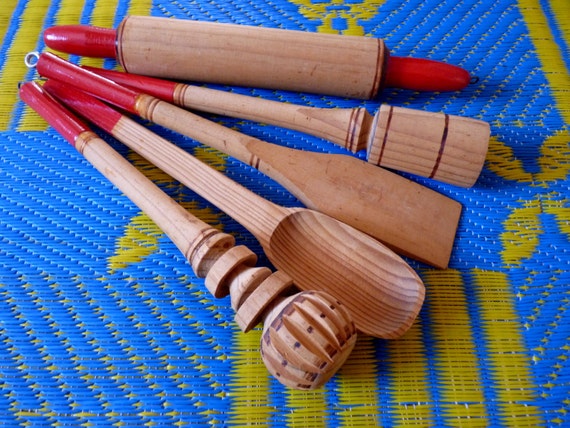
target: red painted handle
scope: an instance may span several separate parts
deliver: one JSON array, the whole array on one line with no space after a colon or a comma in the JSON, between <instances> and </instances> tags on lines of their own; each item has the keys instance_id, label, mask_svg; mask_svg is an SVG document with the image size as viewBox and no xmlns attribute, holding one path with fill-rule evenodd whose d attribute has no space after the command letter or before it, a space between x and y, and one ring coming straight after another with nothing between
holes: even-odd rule
<instances>
[{"instance_id":1,"label":"red painted handle","mask_svg":"<svg viewBox=\"0 0 570 428\"><path fill-rule=\"evenodd\" d=\"M33 109L42 117L68 141L71 145L75 146L75 142L78 136L82 133L90 130L88 126L63 106L51 96L41 87L36 82L27 82L22 85L19 90L20 98Z\"/></svg>"},{"instance_id":2,"label":"red painted handle","mask_svg":"<svg viewBox=\"0 0 570 428\"><path fill-rule=\"evenodd\" d=\"M138 93L130 89L124 87L110 80L100 76L62 59L48 52L40 55L36 65L37 70L40 75L49 79L54 79L71 85L83 91L94 95L108 102L126 110L132 113L137 113L136 108Z\"/></svg>"},{"instance_id":3,"label":"red painted handle","mask_svg":"<svg viewBox=\"0 0 570 428\"><path fill-rule=\"evenodd\" d=\"M385 86L420 91L455 91L463 89L469 84L471 77L467 71L457 66L433 60L404 57L393 57L391 56L388 61L388 67L386 75Z\"/></svg>"},{"instance_id":4,"label":"red painted handle","mask_svg":"<svg viewBox=\"0 0 570 428\"><path fill-rule=\"evenodd\" d=\"M72 87L56 80L48 80L44 85L45 91L74 111L80 115L101 128L108 133L112 133L114 127L121 118L122 114L85 92L79 91Z\"/></svg>"},{"instance_id":5,"label":"red painted handle","mask_svg":"<svg viewBox=\"0 0 570 428\"><path fill-rule=\"evenodd\" d=\"M119 84L153 96L153 97L161 99L172 104L176 104L174 98L175 88L180 84L175 82L141 75L85 66L84 68L94 73L109 79Z\"/></svg>"},{"instance_id":6,"label":"red painted handle","mask_svg":"<svg viewBox=\"0 0 570 428\"><path fill-rule=\"evenodd\" d=\"M84 56L107 58L116 58L116 30L98 27L79 25L65 25L47 28L44 32L44 41L48 47L63 52Z\"/></svg>"}]
</instances>

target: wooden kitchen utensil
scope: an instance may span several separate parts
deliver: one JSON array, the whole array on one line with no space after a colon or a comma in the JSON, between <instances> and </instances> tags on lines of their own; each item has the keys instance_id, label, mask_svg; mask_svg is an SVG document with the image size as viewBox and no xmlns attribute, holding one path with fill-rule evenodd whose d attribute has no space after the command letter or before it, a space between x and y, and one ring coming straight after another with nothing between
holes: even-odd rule
<instances>
[{"instance_id":1,"label":"wooden kitchen utensil","mask_svg":"<svg viewBox=\"0 0 570 428\"><path fill-rule=\"evenodd\" d=\"M301 151L268 143L245 135L146 94L134 91L72 64L50 53L42 53L36 63L38 73L44 77L60 80L99 97L117 106L225 152L259 170L279 182L309 208L322 212L369 234L400 253L441 268L447 268L461 211L459 203L436 192L393 173L350 156Z\"/></svg>"},{"instance_id":2,"label":"wooden kitchen utensil","mask_svg":"<svg viewBox=\"0 0 570 428\"><path fill-rule=\"evenodd\" d=\"M374 117L363 107L347 108L317 108L275 101L139 75L91 67L84 67L91 71L121 84L146 93L181 107L280 126L324 138L355 153L366 149L368 162L388 168L419 175L463 187L471 187L479 176L485 161L490 135L490 127L487 122L458 116L423 111L414 109L382 105Z\"/></svg>"},{"instance_id":3,"label":"wooden kitchen utensil","mask_svg":"<svg viewBox=\"0 0 570 428\"><path fill-rule=\"evenodd\" d=\"M422 305L425 291L422 281L406 262L375 239L327 215L305 208L285 208L270 202L245 188L218 171L201 162L185 151L155 134L147 128L122 115L105 104L67 84L48 80L44 87L58 98L180 182L196 192L239 222L257 238L269 259L277 268L291 276L297 286L303 290L318 290L330 293L347 307L359 331L376 337L389 338L399 337L411 326Z\"/></svg>"},{"instance_id":4,"label":"wooden kitchen utensil","mask_svg":"<svg viewBox=\"0 0 570 428\"><path fill-rule=\"evenodd\" d=\"M384 86L395 86L414 90L451 91L464 88L470 81L469 73L461 68L443 63L424 59L392 57L381 38L337 35L238 25L142 16L129 16L122 21L117 30L77 25L50 27L44 33L44 40L47 46L56 50L86 56L116 58L128 72L160 77L254 87L262 87L361 98L374 98Z\"/></svg>"},{"instance_id":5,"label":"wooden kitchen utensil","mask_svg":"<svg viewBox=\"0 0 570 428\"><path fill-rule=\"evenodd\" d=\"M20 87L20 97L61 133L89 162L112 182L144 212L170 237L190 263L197 276L204 278L208 289L216 298L231 294L232 307L236 310L236 322L245 333L263 318L265 324L261 342L263 359L269 371L283 384L298 389L313 389L321 386L334 375L351 353L356 340L356 330L349 312L333 297L323 291L307 291L291 294L293 280L281 271L273 273L266 267L255 267L257 256L245 246L236 246L233 236L218 231L191 214L161 190L129 162L50 96L37 83L26 83Z\"/></svg>"}]
</instances>

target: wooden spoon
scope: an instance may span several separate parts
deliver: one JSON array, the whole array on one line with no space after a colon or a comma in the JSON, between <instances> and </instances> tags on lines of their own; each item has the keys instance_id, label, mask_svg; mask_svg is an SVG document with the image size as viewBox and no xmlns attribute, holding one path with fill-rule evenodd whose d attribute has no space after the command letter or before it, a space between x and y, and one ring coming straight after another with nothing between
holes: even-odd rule
<instances>
[{"instance_id":1,"label":"wooden spoon","mask_svg":"<svg viewBox=\"0 0 570 428\"><path fill-rule=\"evenodd\" d=\"M293 194L307 207L326 214L369 234L401 254L406 255L440 268L447 268L461 211L459 203L436 192L393 173L350 156L301 151L268 143L245 135L205 119L190 112L146 94L134 91L65 61L50 53L43 53L37 61L37 70L42 76L63 81L124 109L218 149L258 169L277 181Z\"/></svg>"},{"instance_id":2,"label":"wooden spoon","mask_svg":"<svg viewBox=\"0 0 570 428\"><path fill-rule=\"evenodd\" d=\"M358 330L369 335L385 338L397 338L410 328L423 303L425 289L421 279L407 263L375 239L339 221L319 212L301 208L285 208L270 202L245 188L144 127L102 103L70 86L54 81L48 81L44 86L48 91L161 169L205 198L239 222L257 238L269 258L276 267L293 278L297 286L304 290L323 290L334 296L350 310Z\"/></svg>"}]
</instances>

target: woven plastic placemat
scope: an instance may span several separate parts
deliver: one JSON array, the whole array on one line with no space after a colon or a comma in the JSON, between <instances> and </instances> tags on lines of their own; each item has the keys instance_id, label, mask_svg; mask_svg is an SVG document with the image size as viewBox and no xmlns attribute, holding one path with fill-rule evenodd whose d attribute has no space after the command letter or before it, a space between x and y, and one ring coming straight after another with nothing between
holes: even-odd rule
<instances>
[{"instance_id":1,"label":"woven plastic placemat","mask_svg":"<svg viewBox=\"0 0 570 428\"><path fill-rule=\"evenodd\" d=\"M0 425L90 426L99 425L226 426L470 426L570 426L570 76L570 4L564 0L368 1L364 0L184 1L95 0L91 1L4 0L0 9L0 180ZM44 50L42 30L52 25L78 23L114 27L129 13L304 30L383 37L394 54L439 59L462 66L479 78L464 91L450 94L423 94L402 90L386 90L379 99L366 102L314 95L234 87L233 91L313 106L339 107L366 106L372 113L383 103L483 119L491 123L492 137L485 167L475 187L464 189L412 176L408 177L462 202L464 208L449 269L438 270L410 261L427 285L426 302L416 323L404 337L393 342L361 336L349 361L324 389L310 392L287 390L267 373L258 351L260 330L242 334L234 322L229 300L212 298L176 248L153 223L17 98L17 83L35 78L22 62L26 52ZM242 227L152 166L116 144L117 148L173 197L201 218L231 233L261 256L260 263L267 263L258 244ZM283 189L251 168L172 133L154 129L268 199L290 207L299 203ZM274 143L310 150L343 152L326 141L270 126L216 117L219 122ZM113 67L115 63L72 57L73 62Z\"/></svg>"}]
</instances>

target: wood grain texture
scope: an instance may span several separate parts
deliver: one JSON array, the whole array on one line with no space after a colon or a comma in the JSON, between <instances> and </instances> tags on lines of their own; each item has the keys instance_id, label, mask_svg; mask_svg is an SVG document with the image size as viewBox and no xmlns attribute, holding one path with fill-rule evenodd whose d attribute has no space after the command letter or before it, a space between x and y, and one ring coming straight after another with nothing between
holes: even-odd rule
<instances>
[{"instance_id":1,"label":"wood grain texture","mask_svg":"<svg viewBox=\"0 0 570 428\"><path fill-rule=\"evenodd\" d=\"M222 82L232 85L273 88L326 94L357 98L372 98L377 94L381 86L385 57L387 52L381 39L352 36L344 36L238 25L140 16L131 16L124 19L117 30L118 59L127 71L151 76L207 82Z\"/></svg>"}]
</instances>

